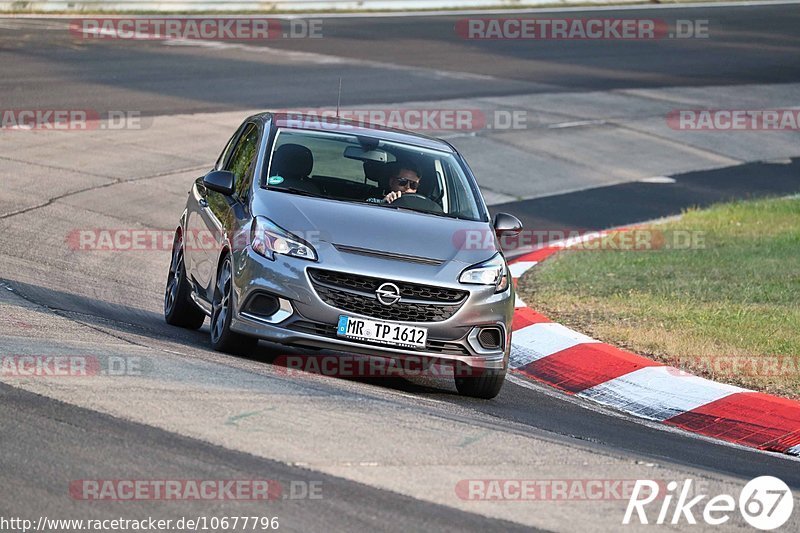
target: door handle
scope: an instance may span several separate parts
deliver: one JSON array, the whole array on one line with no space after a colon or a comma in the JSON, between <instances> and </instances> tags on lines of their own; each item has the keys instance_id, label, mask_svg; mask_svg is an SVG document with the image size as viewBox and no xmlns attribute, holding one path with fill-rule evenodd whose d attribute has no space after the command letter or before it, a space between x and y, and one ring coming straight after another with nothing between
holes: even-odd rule
<instances>
[{"instance_id":1,"label":"door handle","mask_svg":"<svg viewBox=\"0 0 800 533\"><path fill-rule=\"evenodd\" d=\"M208 201L204 198L200 198L198 202L200 206L204 208L208 207Z\"/></svg>"}]
</instances>

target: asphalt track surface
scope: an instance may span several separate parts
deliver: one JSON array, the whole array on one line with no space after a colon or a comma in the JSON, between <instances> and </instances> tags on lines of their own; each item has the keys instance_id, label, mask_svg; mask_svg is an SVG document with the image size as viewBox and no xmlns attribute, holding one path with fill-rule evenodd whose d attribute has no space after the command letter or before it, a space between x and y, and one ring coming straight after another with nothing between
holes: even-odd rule
<instances>
[{"instance_id":1,"label":"asphalt track surface","mask_svg":"<svg viewBox=\"0 0 800 533\"><path fill-rule=\"evenodd\" d=\"M644 221L679 215L685 209L706 207L715 203L769 196L786 196L798 193L798 177L800 173L800 159L774 164L760 162L713 170L694 172L672 176L674 183L628 183L492 206L491 210L495 212L513 212L518 215L526 228L553 229L581 231L618 227Z\"/></svg>"},{"instance_id":2,"label":"asphalt track surface","mask_svg":"<svg viewBox=\"0 0 800 533\"><path fill-rule=\"evenodd\" d=\"M251 61L226 56L227 50L167 47L160 43L78 43L59 24L38 30L7 25L0 29L0 65L15 74L0 79L3 109L52 108L136 109L154 115L273 107L331 105L340 75L345 79L345 104L350 104L604 89L800 82L800 10L795 5L635 12L604 12L608 16L708 19L723 31L712 42L663 40L644 43L541 42L535 48L521 42L468 42L452 37L456 17L356 19L340 18L326 20L325 39L269 43L269 47L351 58L364 63L314 64L275 61L266 66L257 52ZM0 383L0 516L77 515L75 503L64 497L69 480L88 478L242 478L257 474L276 479L321 480L326 486L322 501L278 501L273 509L289 530L512 530L520 525L484 514L478 506L471 512L378 488L383 482L362 483L220 445L90 409ZM800 472L794 459L729 446L654 427L574 401L534 384L507 382L498 399L488 402L460 398L449 384L427 379L326 380L312 383L286 378L286 385L319 398L321 408L335 410L336 402L353 401L417 414L420 421L440 420L547 441L567 457L576 452L614 457L633 464L656 464L681 471L744 481L759 475L777 475L794 489L800 489ZM680 209L726 199L800 192L798 159L778 164L754 164L674 176L675 184L623 184L493 206L516 214L530 227L597 229L680 213ZM265 382L275 348L264 344L250 357L222 358L208 351L207 330L188 332L168 327L154 308L89 294L65 282L38 283L14 271L10 261L0 274L21 304L44 310L58 333L57 319L136 344L179 346L193 358L177 360L177 371L189 380L202 374L191 366L197 362L236 367ZM138 502L125 506L125 515L235 514L255 511L250 503L188 504L178 510L169 502ZM101 281L126 292L143 274L123 270ZM30 241L5 233L2 242L5 256L22 255ZM120 509L104 502L81 509L81 516L107 517ZM44 260L41 275L60 280L68 263ZM344 442L332 426L329 441L319 441L320 450ZM3 349L23 354L26 342L14 337ZM42 352L48 340L33 339L28 350ZM376 417L373 422L390 434L399 429ZM451 74L437 76L420 74L444 66Z\"/></svg>"},{"instance_id":3,"label":"asphalt track surface","mask_svg":"<svg viewBox=\"0 0 800 533\"><path fill-rule=\"evenodd\" d=\"M343 79L343 105L350 105L539 92L632 88L783 83L800 79L800 42L796 30L800 22L798 6L773 6L626 11L601 11L603 17L654 18L672 23L676 20L708 20L712 39L661 39L649 41L518 41L481 41L460 39L453 29L462 16L383 18L334 18L324 20L322 39L278 39L265 42L269 49L320 54L357 60L366 64L268 64L257 40L240 43L256 49L248 59L230 57L223 51L198 52L195 48L166 47L157 41L118 42L82 40L63 30L4 28L0 42L0 63L13 67L14 76L4 76L0 86L5 108L85 106L88 98L94 109L135 109L154 114L298 106L333 106L336 102L339 76ZM399 67L432 69L473 75L469 76L425 76ZM579 18L588 14L573 10L567 16Z\"/></svg>"}]
</instances>

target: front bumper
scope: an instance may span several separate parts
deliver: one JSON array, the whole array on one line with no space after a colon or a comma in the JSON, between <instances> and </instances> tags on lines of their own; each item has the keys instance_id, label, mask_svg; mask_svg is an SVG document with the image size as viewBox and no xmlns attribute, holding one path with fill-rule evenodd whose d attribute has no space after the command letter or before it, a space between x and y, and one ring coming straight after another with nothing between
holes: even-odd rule
<instances>
[{"instance_id":1,"label":"front bumper","mask_svg":"<svg viewBox=\"0 0 800 533\"><path fill-rule=\"evenodd\" d=\"M315 290L305 269L311 267L375 277L377 272L384 272L387 280L395 279L397 275L387 272L393 268L384 259L341 257L332 250L318 250L322 260L316 263L279 255L272 262L247 248L238 255L234 269L235 303L231 326L232 331L285 345L395 358L429 358L466 365L473 368L502 369L507 367L511 341L511 324L514 302L513 287L502 293L495 294L492 287L463 285L455 283L441 285L468 291L469 295L460 309L447 320L432 322L400 322L404 324L426 327L429 331L425 350L354 341L336 336L336 325L341 314L375 320L382 319L332 307L322 300ZM280 315L277 324L243 312L240 305L257 294L267 294L291 303L291 316ZM403 263L401 267L403 281L436 286L436 279L457 279L457 273L466 266L459 264L438 266L435 273L429 265L412 265ZM475 344L475 327L495 326L501 329L503 342L499 350L486 350Z\"/></svg>"}]
</instances>

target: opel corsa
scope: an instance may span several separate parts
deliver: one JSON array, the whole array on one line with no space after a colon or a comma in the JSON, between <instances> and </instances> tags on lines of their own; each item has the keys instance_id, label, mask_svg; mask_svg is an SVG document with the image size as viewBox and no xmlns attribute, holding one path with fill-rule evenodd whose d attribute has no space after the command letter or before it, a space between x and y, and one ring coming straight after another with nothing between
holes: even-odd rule
<instances>
[{"instance_id":1,"label":"opel corsa","mask_svg":"<svg viewBox=\"0 0 800 533\"><path fill-rule=\"evenodd\" d=\"M445 362L463 370L454 372L456 389L463 395L490 399L500 392L508 366L515 295L508 266L498 244L501 235L519 233L522 224L511 215L498 214L492 222L471 170L455 148L443 140L366 124L307 116L264 113L247 118L230 139L211 171L194 182L176 230L164 304L165 320L172 325L199 330L208 315L213 349L238 354L254 348L259 339L291 346L386 357Z\"/></svg>"}]
</instances>

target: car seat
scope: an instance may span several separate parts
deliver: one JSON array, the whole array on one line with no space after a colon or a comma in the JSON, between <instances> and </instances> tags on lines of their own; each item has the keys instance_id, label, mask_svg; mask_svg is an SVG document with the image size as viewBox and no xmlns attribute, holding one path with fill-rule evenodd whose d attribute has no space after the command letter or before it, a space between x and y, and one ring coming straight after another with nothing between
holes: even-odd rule
<instances>
[{"instance_id":1,"label":"car seat","mask_svg":"<svg viewBox=\"0 0 800 533\"><path fill-rule=\"evenodd\" d=\"M317 194L321 192L320 187L309 179L314 165L314 160L313 155L310 149L304 146L296 144L286 144L279 147L274 153L272 163L271 176L281 176L284 180L280 185L284 187L291 187Z\"/></svg>"}]
</instances>

